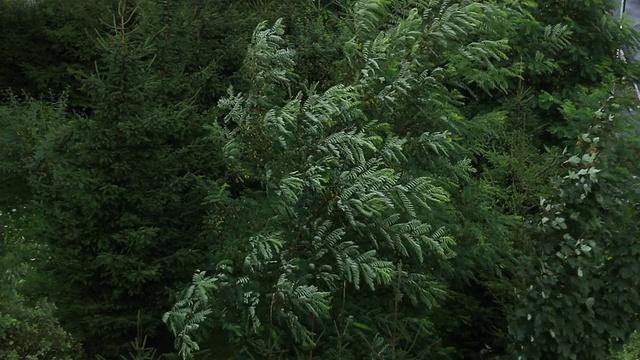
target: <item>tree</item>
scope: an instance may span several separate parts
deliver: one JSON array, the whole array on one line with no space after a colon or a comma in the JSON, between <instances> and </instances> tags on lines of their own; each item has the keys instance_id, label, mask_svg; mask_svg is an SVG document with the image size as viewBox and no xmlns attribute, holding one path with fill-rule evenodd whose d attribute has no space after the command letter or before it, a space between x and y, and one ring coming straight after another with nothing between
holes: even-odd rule
<instances>
[{"instance_id":1,"label":"tree","mask_svg":"<svg viewBox=\"0 0 640 360\"><path fill-rule=\"evenodd\" d=\"M0 22L2 37L0 37L0 51L3 55L0 67L0 90L4 91L9 87L16 93L26 92L30 96L36 98L43 96L60 97L65 91L68 98L68 107L81 112L86 103L84 96L78 92L81 80L80 73L94 70L94 63L99 57L99 50L92 39L95 31L108 31L106 26L117 2L112 0L105 0L90 2L72 2L55 0L49 1L12 1L0 3Z\"/></svg>"},{"instance_id":2,"label":"tree","mask_svg":"<svg viewBox=\"0 0 640 360\"><path fill-rule=\"evenodd\" d=\"M54 132L66 122L67 97L63 97L51 102L37 101L24 95L20 98L9 91L0 108L0 208L6 209L17 208L29 202L31 198L31 189L28 183L29 175L31 171L30 165L40 148L40 144L50 133Z\"/></svg>"},{"instance_id":3,"label":"tree","mask_svg":"<svg viewBox=\"0 0 640 360\"><path fill-rule=\"evenodd\" d=\"M120 346L135 337L138 311L143 335L158 335L160 320L157 314L170 303L171 289L189 278L189 273L208 258L208 244L200 235L205 209L201 202L212 184L203 178L216 168L217 149L212 137L203 138L201 117L193 111L188 99L167 104L155 104L155 98L159 91L159 79L148 71L153 58L153 48L147 39L137 37L134 12L122 2L113 23L112 34L98 37L98 44L104 53L96 72L84 81L82 92L88 96L90 115L70 115L63 127L52 133L39 149L31 178L38 207L36 212L42 223L37 236L50 246L52 260L46 267L55 280L46 291L59 307L64 326L83 341L88 353L114 356Z\"/></svg>"},{"instance_id":4,"label":"tree","mask_svg":"<svg viewBox=\"0 0 640 360\"><path fill-rule=\"evenodd\" d=\"M229 213L217 215L224 246L219 253L220 267L209 276L198 271L182 298L164 318L177 336L177 346L182 356L188 359L199 346L196 329L228 335L235 353L308 356L326 358L360 358L365 357L414 358L446 356L448 350L440 346L440 334L433 334L432 315L447 294L443 286L443 276L451 267L454 244L443 224L450 195L443 188L466 182L472 171L462 152L457 152L446 129L465 122L456 107L456 91L446 81L461 76L455 68L438 68L448 59L468 54L468 70L490 67L489 58L502 58L503 42L496 40L477 45L470 42L465 32L474 28L489 8L469 2L449 6L411 1L417 9L374 1L360 1L353 6L351 23L345 46L347 63L342 63L344 85L305 88L295 81L293 53L282 45L284 29L280 20L269 28L263 23L255 30L243 69L249 89L244 95L232 91L218 105L226 110L224 118L210 127L225 134L227 167L234 170L235 184L230 187L231 200L223 196L216 200L229 205ZM248 238L239 237L231 223L235 205L252 213L251 219L241 218ZM431 122L427 112L452 117L452 122ZM430 51L433 44L443 47L442 53ZM214 351L221 351L218 344L204 343ZM432 11L440 17L421 16ZM411 113L421 105L425 112ZM445 32L455 24L457 32ZM464 251L477 246L472 241Z\"/></svg>"},{"instance_id":5,"label":"tree","mask_svg":"<svg viewBox=\"0 0 640 360\"><path fill-rule=\"evenodd\" d=\"M567 174L557 180L557 193L553 197L540 199L540 214L531 225L536 227L533 233L536 248L530 259L531 265L522 271L522 284L518 293L519 301L511 328L517 340L515 351L525 358L599 359L608 357L611 343L621 345L638 327L637 313L640 306L640 295L637 290L639 251L637 220L639 199L637 174L638 169L633 160L638 152L638 140L633 130L636 122L622 110L626 105L624 88L617 88L615 96L611 96L610 86L601 90L575 94L575 101L565 101L562 105L562 112L568 122L575 124L590 120L588 131L577 136L577 141L564 162Z\"/></svg>"}]
</instances>

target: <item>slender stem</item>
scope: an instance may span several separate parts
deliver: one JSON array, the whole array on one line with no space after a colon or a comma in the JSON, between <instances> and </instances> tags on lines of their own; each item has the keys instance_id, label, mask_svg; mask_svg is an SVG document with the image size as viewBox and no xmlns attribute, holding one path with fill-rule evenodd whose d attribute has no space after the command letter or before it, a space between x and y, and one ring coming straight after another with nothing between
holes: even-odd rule
<instances>
[{"instance_id":1,"label":"slender stem","mask_svg":"<svg viewBox=\"0 0 640 360\"><path fill-rule=\"evenodd\" d=\"M343 317L346 300L346 285L347 285L346 281L343 281L342 305L341 314L340 312L339 319L339 325L337 330L338 332L338 340L337 359L341 359L342 344L342 340L344 333L342 330L343 324Z\"/></svg>"},{"instance_id":2,"label":"slender stem","mask_svg":"<svg viewBox=\"0 0 640 360\"><path fill-rule=\"evenodd\" d=\"M267 359L271 360L273 355L272 346L272 339L271 332L272 334L273 314L273 309L275 305L277 292L276 294L275 292L272 297L272 301L270 305L269 329L269 330L267 335L269 340L268 344L269 350L269 358Z\"/></svg>"},{"instance_id":3,"label":"slender stem","mask_svg":"<svg viewBox=\"0 0 640 360\"><path fill-rule=\"evenodd\" d=\"M311 326L312 333L315 333L315 322L316 318L314 315L312 318L312 328ZM313 358L313 351L314 347L312 345L309 350L309 360L312 360Z\"/></svg>"},{"instance_id":4,"label":"slender stem","mask_svg":"<svg viewBox=\"0 0 640 360\"><path fill-rule=\"evenodd\" d=\"M392 333L392 359L395 360L396 358L396 334L398 326L397 327L398 309L400 297L400 284L402 272L401 268L403 267L401 263L398 268L397 284L395 293L394 302L394 316L393 323L394 329Z\"/></svg>"}]
</instances>

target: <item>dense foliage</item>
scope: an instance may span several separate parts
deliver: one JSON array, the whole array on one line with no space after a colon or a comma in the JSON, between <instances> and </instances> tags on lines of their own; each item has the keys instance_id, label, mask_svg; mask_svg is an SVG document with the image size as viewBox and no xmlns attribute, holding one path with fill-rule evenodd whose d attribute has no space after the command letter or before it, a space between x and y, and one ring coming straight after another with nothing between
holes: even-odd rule
<instances>
[{"instance_id":1,"label":"dense foliage","mask_svg":"<svg viewBox=\"0 0 640 360\"><path fill-rule=\"evenodd\" d=\"M22 292L27 282L33 282L34 263L43 261L47 253L43 245L29 240L21 235L24 228L33 219L26 213L25 209L14 209L0 211L0 222L3 226L0 230L0 270L2 274L0 281L0 338L3 344L0 348L0 357L4 359L79 359L83 358L80 346L65 330L60 327L59 322L55 315L55 306L45 298L35 299L27 299Z\"/></svg>"},{"instance_id":2,"label":"dense foliage","mask_svg":"<svg viewBox=\"0 0 640 360\"><path fill-rule=\"evenodd\" d=\"M0 2L0 86L5 91L0 106L0 269L8 278L0 283L0 357L38 359L114 358L249 359L301 358L317 359L628 359L637 351L637 343L624 344L639 327L640 229L640 170L635 160L640 153L635 111L637 66L618 55L621 48L630 59L640 39L629 23L612 16L612 1L338 0L291 1L147 0L77 2L58 0L29 3L7 0Z\"/></svg>"}]
</instances>

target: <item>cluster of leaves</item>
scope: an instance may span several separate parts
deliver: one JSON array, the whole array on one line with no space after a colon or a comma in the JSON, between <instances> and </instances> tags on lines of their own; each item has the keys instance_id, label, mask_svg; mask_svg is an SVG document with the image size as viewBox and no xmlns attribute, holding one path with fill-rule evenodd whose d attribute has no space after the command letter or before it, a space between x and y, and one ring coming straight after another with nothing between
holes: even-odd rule
<instances>
[{"instance_id":1,"label":"cluster of leaves","mask_svg":"<svg viewBox=\"0 0 640 360\"><path fill-rule=\"evenodd\" d=\"M635 121L618 111L624 104L624 92L611 96L608 88L590 94L576 94L577 101L563 103L563 114L576 123L591 110L591 124L587 132L578 135L574 154L564 161L568 174L560 178L556 186L558 192L552 199L540 201L541 216L535 240L537 254L532 259L531 273L526 275L519 298L523 303L514 314L520 320L513 323L513 329L524 358L558 357L571 359L579 354L588 358L606 358L611 342L622 343L638 325L638 318L628 315L638 313L639 296L635 274L639 270L640 250L637 240L638 179L630 170L635 169L633 154L637 154L638 141L627 128L635 125ZM616 141L621 138L625 139L621 144Z\"/></svg>"},{"instance_id":2,"label":"cluster of leaves","mask_svg":"<svg viewBox=\"0 0 640 360\"><path fill-rule=\"evenodd\" d=\"M624 347L623 351L617 351L613 353L610 359L613 360L632 360L637 359L640 355L640 350L639 346L640 337L638 332L634 332L630 337L628 343Z\"/></svg>"},{"instance_id":3,"label":"cluster of leaves","mask_svg":"<svg viewBox=\"0 0 640 360\"><path fill-rule=\"evenodd\" d=\"M283 27L279 20L271 28L262 23L255 32L244 66L251 88L247 95L231 92L218 105L228 111L222 127L212 126L226 138L225 157L238 172L234 175L248 182L259 181L264 185L243 196L259 199L271 208L261 230L245 242L241 238L229 244L235 249L249 247L241 269L226 265L227 271L205 281L213 283L219 292L221 281L229 294L216 296L218 309L237 303L237 312L220 314L221 326L251 341L247 352L290 353L317 352L323 356L342 356L348 352L357 357L381 351L402 354L401 347L412 348L410 338L402 338L406 334L426 334L427 324L410 314L421 306L426 309L433 307L443 291L432 276L419 270L430 260L450 256L452 242L443 229L435 228L420 214L430 210L430 203L447 202L448 194L426 177L409 177L403 174L402 167L406 160L402 150L404 140L384 134L387 126L367 118L362 110L366 86L335 85L320 93L313 87L286 99L293 86L293 52L281 48ZM194 306L191 321L202 320L203 314L191 299L194 289L166 317L179 337L182 353L189 354L191 322L184 322L184 307ZM356 304L376 296L378 305L395 311L395 324L385 317L371 317L367 306ZM345 347L346 342L354 342L358 336L371 339L368 346L360 340L361 345ZM398 304L405 296L410 302L398 309ZM362 299L362 292L370 294L370 298ZM332 324L331 318L341 319ZM386 294L395 294L391 300Z\"/></svg>"},{"instance_id":4,"label":"cluster of leaves","mask_svg":"<svg viewBox=\"0 0 640 360\"><path fill-rule=\"evenodd\" d=\"M47 253L43 246L29 241L25 237L25 228L29 226L29 221L33 220L23 208L19 209L0 210L0 351L0 357L4 359L27 359L31 360L46 359L82 359L82 352L80 346L59 324L56 314L56 308L51 302L43 298L35 300L29 299L20 290L33 274L33 263L42 261Z\"/></svg>"}]
</instances>

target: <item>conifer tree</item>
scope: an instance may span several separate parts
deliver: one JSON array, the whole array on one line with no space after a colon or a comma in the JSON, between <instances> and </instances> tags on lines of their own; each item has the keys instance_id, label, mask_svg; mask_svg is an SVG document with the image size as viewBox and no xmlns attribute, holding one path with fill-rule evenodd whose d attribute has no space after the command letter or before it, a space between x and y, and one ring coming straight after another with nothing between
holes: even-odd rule
<instances>
[{"instance_id":1,"label":"conifer tree","mask_svg":"<svg viewBox=\"0 0 640 360\"><path fill-rule=\"evenodd\" d=\"M155 104L159 81L149 70L154 54L148 39L137 37L134 11L123 1L114 20L111 34L99 35L97 42L103 52L103 57L96 67L96 72L85 79L82 91L90 98L90 116L71 115L67 124L44 143L34 165L43 168L32 177L38 204L37 212L43 223L37 235L51 247L51 259L48 269L56 280L47 291L59 307L63 324L83 341L89 353L114 357L119 346L134 338L138 314L145 335L157 334L161 310L169 304L172 287L188 279L191 272L207 258L207 244L200 239L203 211L202 200L207 193L202 176L216 167L216 153L210 142L197 140L202 133L202 123L186 99L168 104Z\"/></svg>"},{"instance_id":2,"label":"conifer tree","mask_svg":"<svg viewBox=\"0 0 640 360\"><path fill-rule=\"evenodd\" d=\"M69 98L68 106L80 112L85 104L85 98L79 93L80 81L80 73L90 71L94 68L94 61L98 59L99 51L93 40L95 30L106 31L105 24L109 23L110 15L115 8L116 0L101 0L89 2L73 2L56 0L46 1L11 1L0 3L0 51L3 55L0 61L0 89L3 91L10 87L17 95L24 91L35 98L54 96L61 96L64 91Z\"/></svg>"},{"instance_id":3,"label":"conifer tree","mask_svg":"<svg viewBox=\"0 0 640 360\"><path fill-rule=\"evenodd\" d=\"M224 27L232 27L240 22L233 8L226 8L218 2L210 0L189 0L171 1L155 0L153 1L138 1L137 26L141 36L147 36L153 45L155 58L150 68L158 79L158 91L156 99L158 103L171 104L180 99L193 96L194 105L200 110L207 110L215 100L222 95L227 85L225 79L220 79L216 71L224 61L219 58L240 56L232 51L228 40L233 33ZM226 40L226 54L221 54L219 42Z\"/></svg>"}]
</instances>

